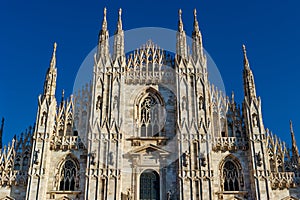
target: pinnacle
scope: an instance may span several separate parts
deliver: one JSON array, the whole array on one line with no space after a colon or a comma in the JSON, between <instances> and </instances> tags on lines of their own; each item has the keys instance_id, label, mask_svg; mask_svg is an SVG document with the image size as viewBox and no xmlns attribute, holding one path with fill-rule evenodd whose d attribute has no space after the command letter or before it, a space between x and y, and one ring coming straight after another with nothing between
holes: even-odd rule
<instances>
[{"instance_id":1,"label":"pinnacle","mask_svg":"<svg viewBox=\"0 0 300 200\"><path fill-rule=\"evenodd\" d=\"M244 68L249 69L250 69L249 64L249 62L247 56L246 46L244 44L242 45L244 57Z\"/></svg>"},{"instance_id":2,"label":"pinnacle","mask_svg":"<svg viewBox=\"0 0 300 200\"><path fill-rule=\"evenodd\" d=\"M179 9L178 14L179 18L178 25L178 30L179 32L183 32L183 28L182 15L182 11L183 10Z\"/></svg>"}]
</instances>

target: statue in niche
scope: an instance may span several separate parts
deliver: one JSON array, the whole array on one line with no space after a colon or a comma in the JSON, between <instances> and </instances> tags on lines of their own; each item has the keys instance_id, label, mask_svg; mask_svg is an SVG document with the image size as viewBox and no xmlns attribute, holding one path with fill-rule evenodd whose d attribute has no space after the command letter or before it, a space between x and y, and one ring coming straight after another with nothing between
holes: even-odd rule
<instances>
[{"instance_id":1,"label":"statue in niche","mask_svg":"<svg viewBox=\"0 0 300 200\"><path fill-rule=\"evenodd\" d=\"M185 110L186 108L186 97L184 95L182 98L182 110Z\"/></svg>"},{"instance_id":2,"label":"statue in niche","mask_svg":"<svg viewBox=\"0 0 300 200\"><path fill-rule=\"evenodd\" d=\"M118 104L118 96L116 96L118 95L114 96L113 106L113 110L115 110L117 108Z\"/></svg>"},{"instance_id":3,"label":"statue in niche","mask_svg":"<svg viewBox=\"0 0 300 200\"><path fill-rule=\"evenodd\" d=\"M183 162L183 166L188 167L189 163L189 159L190 155L188 152L189 151L185 151L182 156Z\"/></svg>"},{"instance_id":4,"label":"statue in niche","mask_svg":"<svg viewBox=\"0 0 300 200\"><path fill-rule=\"evenodd\" d=\"M204 101L202 96L200 96L199 101L199 109L202 110L204 106L203 107Z\"/></svg>"},{"instance_id":5,"label":"statue in niche","mask_svg":"<svg viewBox=\"0 0 300 200\"><path fill-rule=\"evenodd\" d=\"M47 113L45 112L43 112L41 119L41 124L39 125L44 126L45 126L46 122L46 119L47 115L46 117Z\"/></svg>"},{"instance_id":6,"label":"statue in niche","mask_svg":"<svg viewBox=\"0 0 300 200\"><path fill-rule=\"evenodd\" d=\"M257 164L259 167L262 166L262 159L260 151L257 153L256 154Z\"/></svg>"},{"instance_id":7,"label":"statue in niche","mask_svg":"<svg viewBox=\"0 0 300 200\"><path fill-rule=\"evenodd\" d=\"M58 172L55 176L55 187L58 191L59 187L59 174Z\"/></svg>"},{"instance_id":8,"label":"statue in niche","mask_svg":"<svg viewBox=\"0 0 300 200\"><path fill-rule=\"evenodd\" d=\"M171 194L172 194L170 190L167 192L167 200L171 200Z\"/></svg>"},{"instance_id":9,"label":"statue in niche","mask_svg":"<svg viewBox=\"0 0 300 200\"><path fill-rule=\"evenodd\" d=\"M131 189L129 187L127 190L127 200L132 200Z\"/></svg>"},{"instance_id":10,"label":"statue in niche","mask_svg":"<svg viewBox=\"0 0 300 200\"><path fill-rule=\"evenodd\" d=\"M76 188L79 188L79 173L75 178L75 184Z\"/></svg>"},{"instance_id":11,"label":"statue in niche","mask_svg":"<svg viewBox=\"0 0 300 200\"><path fill-rule=\"evenodd\" d=\"M110 152L109 155L109 161L110 165L114 165L114 156L113 152Z\"/></svg>"},{"instance_id":12,"label":"statue in niche","mask_svg":"<svg viewBox=\"0 0 300 200\"><path fill-rule=\"evenodd\" d=\"M99 95L97 98L96 106L96 110L101 110L102 108L102 97Z\"/></svg>"},{"instance_id":13,"label":"statue in niche","mask_svg":"<svg viewBox=\"0 0 300 200\"><path fill-rule=\"evenodd\" d=\"M256 127L258 126L258 122L257 115L255 114L253 114L253 126Z\"/></svg>"}]
</instances>

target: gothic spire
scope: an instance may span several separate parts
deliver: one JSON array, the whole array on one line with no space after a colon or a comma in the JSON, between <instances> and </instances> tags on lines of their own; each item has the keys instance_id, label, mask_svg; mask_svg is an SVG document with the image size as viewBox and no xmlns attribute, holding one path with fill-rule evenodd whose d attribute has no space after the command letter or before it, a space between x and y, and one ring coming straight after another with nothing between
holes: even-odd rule
<instances>
[{"instance_id":1,"label":"gothic spire","mask_svg":"<svg viewBox=\"0 0 300 200\"><path fill-rule=\"evenodd\" d=\"M244 84L244 94L248 101L251 101L252 99L256 99L256 90L254 81L254 77L251 69L250 68L249 62L247 57L246 48L244 44L243 46L244 62L243 78Z\"/></svg>"},{"instance_id":2,"label":"gothic spire","mask_svg":"<svg viewBox=\"0 0 300 200\"><path fill-rule=\"evenodd\" d=\"M124 31L122 29L122 21L121 17L122 13L122 9L120 7L118 14L117 30L116 31L114 37L114 51L113 58L114 60L120 57L125 56L124 49Z\"/></svg>"},{"instance_id":3,"label":"gothic spire","mask_svg":"<svg viewBox=\"0 0 300 200\"><path fill-rule=\"evenodd\" d=\"M246 46L245 45L241 46L243 47L244 63L244 69L250 70L250 67L249 62L247 56Z\"/></svg>"},{"instance_id":4,"label":"gothic spire","mask_svg":"<svg viewBox=\"0 0 300 200\"><path fill-rule=\"evenodd\" d=\"M176 51L177 55L181 56L183 58L187 58L187 51L186 36L185 32L183 28L182 15L182 11L183 10L179 9L178 14L179 18L178 23L178 29L176 37L177 41L176 46Z\"/></svg>"},{"instance_id":5,"label":"gothic spire","mask_svg":"<svg viewBox=\"0 0 300 200\"><path fill-rule=\"evenodd\" d=\"M193 27L194 25L194 29L193 33L196 34L200 32L199 30L199 26L197 18L197 11L195 7L194 12L194 22Z\"/></svg>"},{"instance_id":6,"label":"gothic spire","mask_svg":"<svg viewBox=\"0 0 300 200\"><path fill-rule=\"evenodd\" d=\"M117 31L122 31L122 21L121 17L122 13L122 9L120 7L118 14L118 18Z\"/></svg>"},{"instance_id":7,"label":"gothic spire","mask_svg":"<svg viewBox=\"0 0 300 200\"><path fill-rule=\"evenodd\" d=\"M295 136L294 134L292 121L290 119L290 130L292 142L292 152L293 156L294 156L298 158L299 157L299 153L298 148L296 142Z\"/></svg>"},{"instance_id":8,"label":"gothic spire","mask_svg":"<svg viewBox=\"0 0 300 200\"><path fill-rule=\"evenodd\" d=\"M109 34L107 28L107 19L106 21L107 10L105 6L103 13L103 18L102 27L99 33L98 42L98 59L101 58L105 61L109 56L109 42L108 44Z\"/></svg>"},{"instance_id":9,"label":"gothic spire","mask_svg":"<svg viewBox=\"0 0 300 200\"><path fill-rule=\"evenodd\" d=\"M44 84L44 92L43 97L53 97L55 96L56 84L56 76L57 72L56 63L56 53L57 45L56 41L53 45L53 51L51 61L50 60L50 65L47 72Z\"/></svg>"},{"instance_id":10,"label":"gothic spire","mask_svg":"<svg viewBox=\"0 0 300 200\"><path fill-rule=\"evenodd\" d=\"M106 20L107 10L105 6L103 13L103 19L102 26L102 30L105 31L107 30L107 18Z\"/></svg>"},{"instance_id":11,"label":"gothic spire","mask_svg":"<svg viewBox=\"0 0 300 200\"><path fill-rule=\"evenodd\" d=\"M192 51L194 60L195 62L198 59L200 59L202 62L204 58L203 50L202 37L202 35L200 31L198 22L197 17L197 12L195 8L194 11L194 25L193 23L194 28L192 33L193 45L192 43L193 53Z\"/></svg>"},{"instance_id":12,"label":"gothic spire","mask_svg":"<svg viewBox=\"0 0 300 200\"><path fill-rule=\"evenodd\" d=\"M50 68L55 68L56 64L56 53L57 43L55 42L53 46L53 51L51 60L50 64Z\"/></svg>"},{"instance_id":13,"label":"gothic spire","mask_svg":"<svg viewBox=\"0 0 300 200\"><path fill-rule=\"evenodd\" d=\"M1 122L0 135L0 151L2 148L2 139L3 135L4 123L4 119L3 116Z\"/></svg>"}]
</instances>

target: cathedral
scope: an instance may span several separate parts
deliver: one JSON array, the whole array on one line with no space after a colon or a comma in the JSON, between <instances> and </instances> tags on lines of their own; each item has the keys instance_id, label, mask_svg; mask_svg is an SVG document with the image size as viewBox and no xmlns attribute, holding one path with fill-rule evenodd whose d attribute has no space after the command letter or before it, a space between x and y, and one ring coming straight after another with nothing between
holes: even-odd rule
<instances>
[{"instance_id":1,"label":"cathedral","mask_svg":"<svg viewBox=\"0 0 300 200\"><path fill-rule=\"evenodd\" d=\"M202 200L234 199L265 200L271 199L286 200L300 199L300 158L291 121L290 132L292 140L292 148L288 148L279 138L264 127L261 99L257 96L254 78L247 56L246 47L242 47L243 57L243 74L244 96L242 104L238 105L234 99L234 93L229 98L208 80L207 60L197 19L196 10L194 12L191 53L187 44L181 10L179 10L176 38L176 52L172 54L160 48L155 42L150 40L128 55L124 50L124 35L120 9L115 33L113 37L112 51L109 47L109 32L107 28L106 9L104 9L103 23L98 38L97 51L94 57L93 80L78 92L68 98L56 99L56 81L57 77L56 56L57 43L55 43L51 60L46 75L42 93L38 98L38 107L34 126L28 128L23 134L13 138L11 143L3 147L0 153L0 200L50 200L54 199L65 200ZM0 137L2 137L4 120L2 122Z\"/></svg>"}]
</instances>

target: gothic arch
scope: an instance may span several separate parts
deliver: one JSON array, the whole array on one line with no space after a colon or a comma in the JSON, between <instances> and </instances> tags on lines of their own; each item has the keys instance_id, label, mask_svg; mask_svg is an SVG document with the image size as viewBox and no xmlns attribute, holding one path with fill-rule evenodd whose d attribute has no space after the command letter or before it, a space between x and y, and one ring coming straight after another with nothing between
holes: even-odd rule
<instances>
[{"instance_id":1,"label":"gothic arch","mask_svg":"<svg viewBox=\"0 0 300 200\"><path fill-rule=\"evenodd\" d=\"M139 91L137 96L134 100L134 105L137 106L145 96L146 95L149 93L150 93L156 97L159 101L162 106L164 106L164 101L162 97L162 96L159 91L152 87L148 87L146 88L145 88L140 91Z\"/></svg>"},{"instance_id":2,"label":"gothic arch","mask_svg":"<svg viewBox=\"0 0 300 200\"><path fill-rule=\"evenodd\" d=\"M220 187L222 191L238 191L243 190L244 184L244 180L243 176L242 167L239 161L236 157L231 154L222 159L222 160L219 166L220 178Z\"/></svg>"},{"instance_id":3,"label":"gothic arch","mask_svg":"<svg viewBox=\"0 0 300 200\"><path fill-rule=\"evenodd\" d=\"M56 190L65 191L72 191L76 190L79 186L79 177L80 165L78 159L72 154L68 154L62 158L57 166L55 176L55 188Z\"/></svg>"},{"instance_id":4,"label":"gothic arch","mask_svg":"<svg viewBox=\"0 0 300 200\"><path fill-rule=\"evenodd\" d=\"M134 104L135 106L135 120L138 130L138 136L145 137L150 137L157 136L161 135L161 131L164 127L164 109L161 108L165 106L165 104L163 99L160 93L155 89L151 87L148 88L143 90L137 97Z\"/></svg>"}]
</instances>

